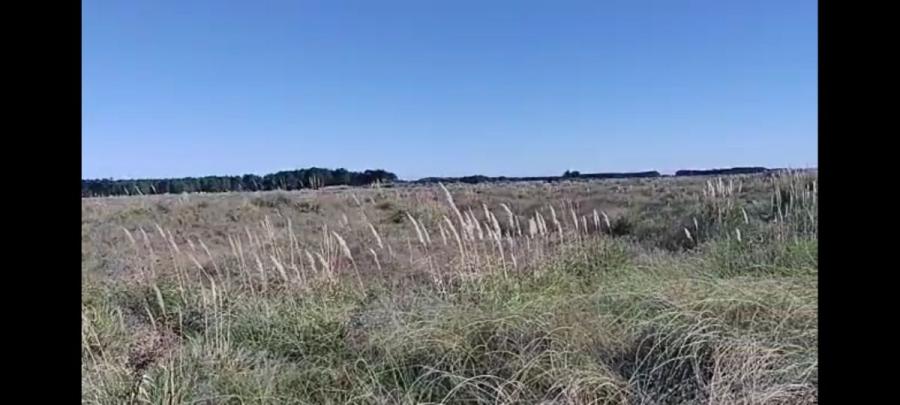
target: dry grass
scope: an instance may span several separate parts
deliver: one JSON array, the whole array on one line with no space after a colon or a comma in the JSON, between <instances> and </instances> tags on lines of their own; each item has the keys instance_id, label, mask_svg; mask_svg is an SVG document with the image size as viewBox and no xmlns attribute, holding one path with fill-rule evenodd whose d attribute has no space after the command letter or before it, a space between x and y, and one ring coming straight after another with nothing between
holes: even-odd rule
<instances>
[{"instance_id":1,"label":"dry grass","mask_svg":"<svg viewBox=\"0 0 900 405\"><path fill-rule=\"evenodd\" d=\"M775 177L745 176L722 179L668 179L460 186L454 185L203 195L123 197L83 200L83 288L82 321L83 399L84 403L501 403L768 404L817 402L817 192L814 173L789 173Z\"/></svg>"}]
</instances>

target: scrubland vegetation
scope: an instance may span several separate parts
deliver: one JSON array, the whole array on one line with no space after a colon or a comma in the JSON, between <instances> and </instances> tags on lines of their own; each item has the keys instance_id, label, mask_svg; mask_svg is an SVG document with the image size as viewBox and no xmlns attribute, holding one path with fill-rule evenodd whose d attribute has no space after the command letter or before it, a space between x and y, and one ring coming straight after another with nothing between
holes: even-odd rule
<instances>
[{"instance_id":1,"label":"scrubland vegetation","mask_svg":"<svg viewBox=\"0 0 900 405\"><path fill-rule=\"evenodd\" d=\"M94 198L82 199L82 400L91 404L151 403L250 404L414 404L426 403L507 404L817 404L817 321L817 178L815 172L786 172L773 175L641 179L537 183L338 188L316 190Z\"/></svg>"}]
</instances>

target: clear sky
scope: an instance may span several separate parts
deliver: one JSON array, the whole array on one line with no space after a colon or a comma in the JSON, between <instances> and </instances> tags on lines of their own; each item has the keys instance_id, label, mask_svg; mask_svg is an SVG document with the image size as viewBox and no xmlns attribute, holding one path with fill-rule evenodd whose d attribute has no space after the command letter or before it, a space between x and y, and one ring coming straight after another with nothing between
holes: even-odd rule
<instances>
[{"instance_id":1,"label":"clear sky","mask_svg":"<svg viewBox=\"0 0 900 405\"><path fill-rule=\"evenodd\" d=\"M568 169L584 172L656 170L666 173L679 169L758 165L773 167L811 167L817 165L818 32L816 0L622 0L618 1L384 0L261 1L83 0L82 177L130 178L257 174L314 166L359 170L382 167L404 178L468 175L557 175Z\"/></svg>"}]
</instances>

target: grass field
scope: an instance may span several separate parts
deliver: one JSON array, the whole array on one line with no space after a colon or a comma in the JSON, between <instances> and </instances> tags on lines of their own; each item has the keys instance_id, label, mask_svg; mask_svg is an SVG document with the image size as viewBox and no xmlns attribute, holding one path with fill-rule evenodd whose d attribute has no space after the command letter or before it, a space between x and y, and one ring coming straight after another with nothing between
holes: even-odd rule
<instances>
[{"instance_id":1,"label":"grass field","mask_svg":"<svg viewBox=\"0 0 900 405\"><path fill-rule=\"evenodd\" d=\"M524 404L806 404L818 402L817 193L815 172L788 172L773 177L675 178L581 182L326 189L311 191L99 198L82 199L82 397L84 403L317 404L519 403Z\"/></svg>"}]
</instances>

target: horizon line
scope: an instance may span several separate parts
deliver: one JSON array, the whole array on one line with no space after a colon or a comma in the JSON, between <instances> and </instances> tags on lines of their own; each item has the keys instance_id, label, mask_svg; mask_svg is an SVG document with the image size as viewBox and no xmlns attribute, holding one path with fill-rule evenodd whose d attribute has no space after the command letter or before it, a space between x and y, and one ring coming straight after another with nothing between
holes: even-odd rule
<instances>
[{"instance_id":1,"label":"horizon line","mask_svg":"<svg viewBox=\"0 0 900 405\"><path fill-rule=\"evenodd\" d=\"M402 182L414 182L426 179L456 179L470 177L505 178L525 178L562 177L566 171L578 172L582 175L601 174L623 174L657 172L662 176L674 175L679 171L710 171L749 168L761 168L767 170L815 170L818 166L796 167L789 166L775 168L771 167L750 165L704 168L683 168L668 172L661 171L657 169L621 171L602 171L582 172L576 169L566 169L563 174L533 175L495 175L471 174L452 176L442 175L432 175L415 178L397 178ZM262 174L251 173L235 174L216 174L181 176L155 177L135 177L127 178L105 177L86 178L82 177L81 181L100 181L104 180L119 181L130 181L163 180L196 178L215 177L233 177L254 176L263 177L279 173L315 169L320 169L333 171L343 169L349 172L362 173L368 170L372 171L381 170L393 174L389 169L373 168L358 170L353 170L342 167L333 168L316 166L299 168L284 169Z\"/></svg>"}]
</instances>

